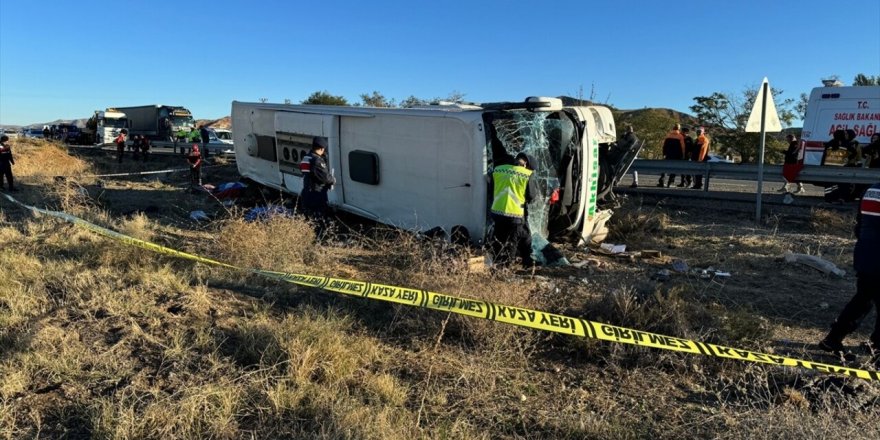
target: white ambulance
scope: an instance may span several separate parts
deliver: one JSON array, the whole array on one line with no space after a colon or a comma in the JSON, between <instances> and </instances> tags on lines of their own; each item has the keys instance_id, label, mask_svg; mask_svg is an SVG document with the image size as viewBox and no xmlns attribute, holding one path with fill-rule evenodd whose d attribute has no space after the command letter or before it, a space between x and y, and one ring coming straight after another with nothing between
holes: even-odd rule
<instances>
[{"instance_id":1,"label":"white ambulance","mask_svg":"<svg viewBox=\"0 0 880 440\"><path fill-rule=\"evenodd\" d=\"M804 165L842 165L845 161L845 151L825 151L824 143L830 141L835 130L854 130L857 136L856 140L862 145L868 145L873 134L880 133L880 86L854 86L850 87L820 87L812 89L807 106L801 138Z\"/></svg>"}]
</instances>

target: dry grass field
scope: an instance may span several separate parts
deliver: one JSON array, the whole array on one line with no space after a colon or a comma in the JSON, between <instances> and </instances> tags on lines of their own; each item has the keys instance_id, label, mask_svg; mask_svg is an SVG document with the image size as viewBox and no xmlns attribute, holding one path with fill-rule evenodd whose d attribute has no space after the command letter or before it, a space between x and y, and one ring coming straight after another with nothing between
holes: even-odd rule
<instances>
[{"instance_id":1,"label":"dry grass field","mask_svg":"<svg viewBox=\"0 0 880 440\"><path fill-rule=\"evenodd\" d=\"M351 298L173 258L120 244L54 218L36 216L0 198L0 438L141 439L427 439L880 438L880 383L566 337L459 316ZM20 201L65 211L133 236L243 266L328 275L416 287L582 317L671 335L835 363L812 348L854 290L854 277L832 278L812 269L784 263L780 257L786 250L819 255L849 270L853 241L850 215L819 211L800 217L773 216L762 228L750 223L751 215L702 207L679 211L630 199L613 217L610 242L626 243L631 250L660 249L662 257L632 260L590 255L599 262L582 268L542 268L532 272L471 273L464 262L474 252L376 226L313 246L312 228L298 217L247 224L238 208L225 208L206 195L188 191L186 174L97 179L90 174L182 166L183 159L154 157L153 163L115 163L103 154L71 156L59 146L37 141L15 142ZM708 279L677 273L664 283L650 278L678 257L694 267L711 267L732 272L730 279ZM234 166L209 169L205 181L220 182L237 178ZM214 220L196 224L187 213L202 209ZM585 249L565 248L571 258L585 258ZM864 329L847 342L854 348L869 332Z\"/></svg>"}]
</instances>

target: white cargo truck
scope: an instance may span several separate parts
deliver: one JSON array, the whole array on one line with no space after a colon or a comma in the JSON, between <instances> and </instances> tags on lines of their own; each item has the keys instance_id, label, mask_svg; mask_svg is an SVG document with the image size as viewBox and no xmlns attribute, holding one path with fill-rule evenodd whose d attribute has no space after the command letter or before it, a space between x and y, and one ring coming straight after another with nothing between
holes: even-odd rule
<instances>
[{"instance_id":1,"label":"white cargo truck","mask_svg":"<svg viewBox=\"0 0 880 440\"><path fill-rule=\"evenodd\" d=\"M109 108L104 111L97 110L87 122L86 126L83 130L83 143L100 145L112 143L119 134L121 130L129 128L129 123L126 114L113 108Z\"/></svg>"},{"instance_id":2,"label":"white cargo truck","mask_svg":"<svg viewBox=\"0 0 880 440\"><path fill-rule=\"evenodd\" d=\"M484 243L490 232L491 175L495 159L503 155L530 154L539 162L535 174L542 193L528 208L531 230L538 240L534 248L540 251L544 237L577 239L582 242L600 238L610 211L597 212L598 158L599 145L615 142L616 132L610 109L599 106L564 107L556 98L529 98L523 102L474 105L435 105L409 109L296 105L232 102L232 119L237 168L242 176L263 185L298 195L303 187L298 165L316 135L328 140L328 162L337 180L329 194L329 202L334 208L407 230L424 231L440 227L448 234L463 230L474 244Z\"/></svg>"},{"instance_id":3,"label":"white cargo truck","mask_svg":"<svg viewBox=\"0 0 880 440\"><path fill-rule=\"evenodd\" d=\"M842 165L845 161L845 151L826 151L824 144L832 139L833 133L837 130L855 130L856 140L863 146L868 145L873 134L880 132L880 86L853 86L851 87L822 87L814 88L809 97L804 120L801 143L803 154L803 164L808 165Z\"/></svg>"}]
</instances>

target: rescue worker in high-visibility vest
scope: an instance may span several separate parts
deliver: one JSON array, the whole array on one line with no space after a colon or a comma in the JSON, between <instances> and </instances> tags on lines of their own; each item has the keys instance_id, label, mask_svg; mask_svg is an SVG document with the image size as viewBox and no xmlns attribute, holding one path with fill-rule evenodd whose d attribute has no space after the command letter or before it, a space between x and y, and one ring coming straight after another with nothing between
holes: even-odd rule
<instances>
[{"instance_id":1,"label":"rescue worker in high-visibility vest","mask_svg":"<svg viewBox=\"0 0 880 440\"><path fill-rule=\"evenodd\" d=\"M696 132L697 134L697 138L694 145L693 153L691 160L695 162L704 162L708 154L710 140L705 136L705 132L703 128L698 128ZM703 185L703 173L694 174L694 180L693 189L702 189Z\"/></svg>"},{"instance_id":2,"label":"rescue worker in high-visibility vest","mask_svg":"<svg viewBox=\"0 0 880 440\"><path fill-rule=\"evenodd\" d=\"M685 150L685 141L683 136L680 131L680 124L676 123L671 131L667 134L662 147L662 153L665 160L681 160L684 158ZM667 174L663 173L660 177L657 187L671 186L675 179L675 174L670 174L669 179L666 184L664 183Z\"/></svg>"},{"instance_id":3,"label":"rescue worker in high-visibility vest","mask_svg":"<svg viewBox=\"0 0 880 440\"><path fill-rule=\"evenodd\" d=\"M493 188L493 201L491 207L491 215L494 225L491 247L494 264L503 267L508 266L519 255L522 259L523 266L527 268L533 266L531 239L527 218L527 205L537 193L534 181L531 177L533 173L532 161L525 153L521 153L516 156L513 164L506 163L496 166L492 174Z\"/></svg>"},{"instance_id":4,"label":"rescue worker in high-visibility vest","mask_svg":"<svg viewBox=\"0 0 880 440\"><path fill-rule=\"evenodd\" d=\"M843 340L849 334L856 330L864 318L869 314L873 304L878 314L875 320L874 330L867 345L868 351L875 356L873 361L876 366L880 365L880 183L876 183L865 192L861 199L855 232L857 237L853 257L853 264L857 278L856 293L845 307L832 325L829 334L818 344L821 349L840 355L844 354Z\"/></svg>"}]
</instances>

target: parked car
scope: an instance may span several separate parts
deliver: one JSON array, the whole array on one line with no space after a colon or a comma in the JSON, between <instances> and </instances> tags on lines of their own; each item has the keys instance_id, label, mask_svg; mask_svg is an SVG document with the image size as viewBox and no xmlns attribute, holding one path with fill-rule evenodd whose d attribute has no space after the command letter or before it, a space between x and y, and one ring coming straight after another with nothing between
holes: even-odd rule
<instances>
[{"instance_id":1,"label":"parked car","mask_svg":"<svg viewBox=\"0 0 880 440\"><path fill-rule=\"evenodd\" d=\"M20 137L21 133L17 130L11 128L7 128L2 130L3 134L7 136L11 139L15 139Z\"/></svg>"},{"instance_id":2,"label":"parked car","mask_svg":"<svg viewBox=\"0 0 880 440\"><path fill-rule=\"evenodd\" d=\"M217 140L222 143L232 145L233 143L232 133L229 129L216 128L212 128L209 130L211 133L211 141Z\"/></svg>"},{"instance_id":3,"label":"parked car","mask_svg":"<svg viewBox=\"0 0 880 440\"><path fill-rule=\"evenodd\" d=\"M25 130L24 135L27 138L41 139L44 138L43 129L41 128L29 128Z\"/></svg>"},{"instance_id":4,"label":"parked car","mask_svg":"<svg viewBox=\"0 0 880 440\"><path fill-rule=\"evenodd\" d=\"M707 162L722 163L733 163L735 162L728 157L730 156L722 156L718 154L713 153L709 153L705 161Z\"/></svg>"},{"instance_id":5,"label":"parked car","mask_svg":"<svg viewBox=\"0 0 880 440\"><path fill-rule=\"evenodd\" d=\"M215 128L209 128L209 141L207 147L211 153L220 154L234 154L234 149L232 135L231 131L227 129Z\"/></svg>"}]
</instances>

